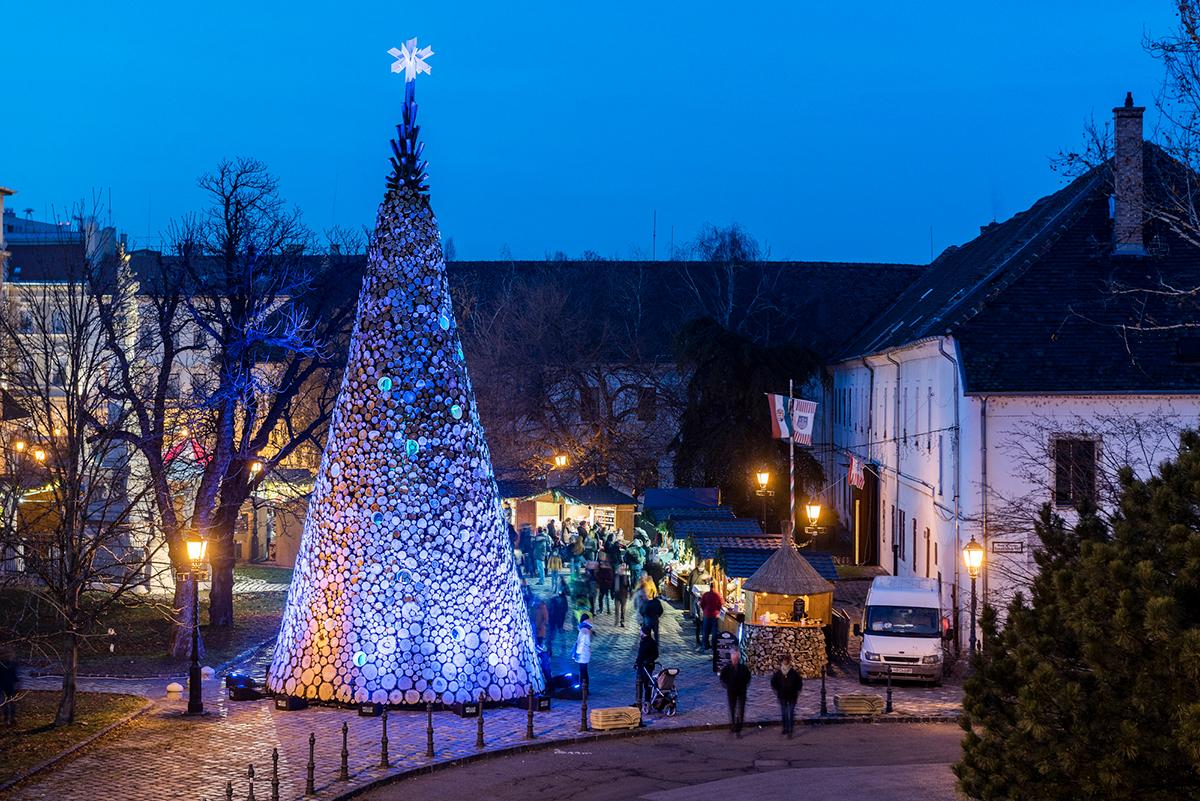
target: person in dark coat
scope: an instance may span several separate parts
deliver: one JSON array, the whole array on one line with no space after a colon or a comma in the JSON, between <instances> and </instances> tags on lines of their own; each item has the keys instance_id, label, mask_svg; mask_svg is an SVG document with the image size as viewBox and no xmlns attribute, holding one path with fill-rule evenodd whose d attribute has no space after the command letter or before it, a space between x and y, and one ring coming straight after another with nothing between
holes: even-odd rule
<instances>
[{"instance_id":1,"label":"person in dark coat","mask_svg":"<svg viewBox=\"0 0 1200 801\"><path fill-rule=\"evenodd\" d=\"M771 676L771 686L777 696L780 705L782 720L782 733L791 739L793 734L795 709L803 684L802 678L792 665L790 657L784 654L781 659L779 669Z\"/></svg>"},{"instance_id":2,"label":"person in dark coat","mask_svg":"<svg viewBox=\"0 0 1200 801\"><path fill-rule=\"evenodd\" d=\"M646 624L652 632L655 641L659 643L659 624L664 611L661 601L656 595L646 601L643 605L642 610L642 615Z\"/></svg>"},{"instance_id":3,"label":"person in dark coat","mask_svg":"<svg viewBox=\"0 0 1200 801\"><path fill-rule=\"evenodd\" d=\"M621 627L625 627L625 618L626 606L631 590L631 583L629 570L627 565L622 564L617 568L614 578L614 584L612 592L614 603L613 609L615 622Z\"/></svg>"},{"instance_id":4,"label":"person in dark coat","mask_svg":"<svg viewBox=\"0 0 1200 801\"><path fill-rule=\"evenodd\" d=\"M601 555L595 574L598 593L598 612L611 612L611 600L613 585L615 577L615 572L606 555Z\"/></svg>"},{"instance_id":5,"label":"person in dark coat","mask_svg":"<svg viewBox=\"0 0 1200 801\"><path fill-rule=\"evenodd\" d=\"M3 726L15 726L17 692L19 684L18 663L14 651L9 647L0 652L0 709L2 713Z\"/></svg>"},{"instance_id":6,"label":"person in dark coat","mask_svg":"<svg viewBox=\"0 0 1200 801\"><path fill-rule=\"evenodd\" d=\"M740 737L744 721L746 700L751 676L749 669L741 662L739 651L735 649L731 652L730 661L721 671L719 676L726 689L730 715L732 733Z\"/></svg>"},{"instance_id":7,"label":"person in dark coat","mask_svg":"<svg viewBox=\"0 0 1200 801\"><path fill-rule=\"evenodd\" d=\"M649 627L642 627L635 665L638 682L638 698L648 700L650 696L649 675L653 670L659 656L659 649L657 641L653 637Z\"/></svg>"},{"instance_id":8,"label":"person in dark coat","mask_svg":"<svg viewBox=\"0 0 1200 801\"><path fill-rule=\"evenodd\" d=\"M569 609L569 602L565 586L547 601L547 607L549 619L549 625L546 640L546 649L548 654L553 655L553 644L557 634L565 628L565 623Z\"/></svg>"}]
</instances>

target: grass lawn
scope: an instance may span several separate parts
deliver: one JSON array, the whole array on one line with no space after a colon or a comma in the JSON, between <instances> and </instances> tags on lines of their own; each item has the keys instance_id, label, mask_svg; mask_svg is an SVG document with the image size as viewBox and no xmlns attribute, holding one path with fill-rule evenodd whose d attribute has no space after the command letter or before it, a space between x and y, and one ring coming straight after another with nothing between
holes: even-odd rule
<instances>
[{"instance_id":1,"label":"grass lawn","mask_svg":"<svg viewBox=\"0 0 1200 801\"><path fill-rule=\"evenodd\" d=\"M59 693L47 691L29 691L22 696L17 709L17 726L0 728L0 782L4 782L63 751L122 718L140 709L146 700L135 696L100 693L79 693L77 699L76 722L70 725L59 727L52 726L59 699Z\"/></svg>"},{"instance_id":2,"label":"grass lawn","mask_svg":"<svg viewBox=\"0 0 1200 801\"><path fill-rule=\"evenodd\" d=\"M80 674L87 675L149 676L183 672L187 667L187 660L170 660L164 653L170 636L169 599L158 598L155 603L138 601L112 609L85 641L80 657ZM201 663L215 667L250 647L274 636L278 629L286 592L239 593L234 595L234 626L227 629L212 629L202 624L201 637L206 652ZM234 578L264 579L273 583L288 584L292 570L258 566L250 567L237 566ZM53 657L28 657L30 665L42 670L54 671L58 668ZM39 610L36 624L44 631L53 630L55 623L50 609ZM12 609L20 608L16 589L0 592L0 609L9 604ZM203 591L200 600L200 621L207 620L207 597ZM109 653L108 627L115 631L115 650ZM21 622L21 626L28 632L29 622ZM3 631L2 640L10 636L8 631ZM0 630L8 628L0 621Z\"/></svg>"}]
</instances>

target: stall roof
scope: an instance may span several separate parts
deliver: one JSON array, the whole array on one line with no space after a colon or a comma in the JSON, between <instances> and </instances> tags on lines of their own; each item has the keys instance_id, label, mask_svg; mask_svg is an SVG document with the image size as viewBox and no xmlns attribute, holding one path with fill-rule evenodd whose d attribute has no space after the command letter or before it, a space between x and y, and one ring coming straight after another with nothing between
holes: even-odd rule
<instances>
[{"instance_id":1,"label":"stall roof","mask_svg":"<svg viewBox=\"0 0 1200 801\"><path fill-rule=\"evenodd\" d=\"M733 519L685 519L672 521L673 535L678 538L725 537L759 537L766 536L756 520L745 518L735 518Z\"/></svg>"},{"instance_id":2,"label":"stall roof","mask_svg":"<svg viewBox=\"0 0 1200 801\"><path fill-rule=\"evenodd\" d=\"M835 563L831 554L822 552L812 552L805 550L800 553L817 572L821 577L829 581L833 582L838 580L838 575Z\"/></svg>"},{"instance_id":3,"label":"stall roof","mask_svg":"<svg viewBox=\"0 0 1200 801\"><path fill-rule=\"evenodd\" d=\"M581 487L555 487L551 489L556 497L560 497L577 505L588 506L608 506L629 505L636 506L636 499L609 486L603 485L593 485Z\"/></svg>"},{"instance_id":4,"label":"stall roof","mask_svg":"<svg viewBox=\"0 0 1200 801\"><path fill-rule=\"evenodd\" d=\"M544 481L518 480L503 480L497 479L496 483L500 497L504 500L525 500L545 494L547 490Z\"/></svg>"},{"instance_id":5,"label":"stall roof","mask_svg":"<svg viewBox=\"0 0 1200 801\"><path fill-rule=\"evenodd\" d=\"M729 507L694 508L660 507L651 509L645 509L643 514L656 522L660 522L684 520L731 520L737 518Z\"/></svg>"},{"instance_id":6,"label":"stall roof","mask_svg":"<svg viewBox=\"0 0 1200 801\"><path fill-rule=\"evenodd\" d=\"M716 548L716 560L721 564L725 574L731 578L749 578L766 562L779 546L779 538L764 538L761 542L755 538L738 538L727 541L722 540L720 546ZM836 568L831 554L801 551L801 555L821 577L832 582L838 579ZM698 541L706 545L714 540L709 538Z\"/></svg>"},{"instance_id":7,"label":"stall roof","mask_svg":"<svg viewBox=\"0 0 1200 801\"><path fill-rule=\"evenodd\" d=\"M719 488L653 488L645 490L643 498L643 507L647 510L656 510L670 509L675 510L716 508L719 504Z\"/></svg>"},{"instance_id":8,"label":"stall roof","mask_svg":"<svg viewBox=\"0 0 1200 801\"><path fill-rule=\"evenodd\" d=\"M693 548L698 558L703 559L717 558L718 553L734 549L759 551L763 554L763 562L779 546L780 538L764 535L756 537L703 537L691 540Z\"/></svg>"},{"instance_id":9,"label":"stall roof","mask_svg":"<svg viewBox=\"0 0 1200 801\"><path fill-rule=\"evenodd\" d=\"M802 556L789 539L784 539L776 550L742 586L746 591L792 595L807 595L833 592L834 585L822 577Z\"/></svg>"}]
</instances>

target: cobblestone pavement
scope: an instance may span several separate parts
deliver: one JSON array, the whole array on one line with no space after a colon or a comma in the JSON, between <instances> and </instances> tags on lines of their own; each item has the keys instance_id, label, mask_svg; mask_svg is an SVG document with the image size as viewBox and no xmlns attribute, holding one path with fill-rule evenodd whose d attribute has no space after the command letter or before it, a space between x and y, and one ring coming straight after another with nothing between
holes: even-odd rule
<instances>
[{"instance_id":1,"label":"cobblestone pavement","mask_svg":"<svg viewBox=\"0 0 1200 801\"><path fill-rule=\"evenodd\" d=\"M422 712L399 711L389 714L390 769L380 768L381 719L359 717L350 710L317 707L295 712L277 711L270 700L231 702L225 699L220 676L205 685L205 705L210 714L198 719L183 717L186 700L164 700L165 680L82 680L83 689L137 693L160 700L151 711L58 767L9 792L12 799L91 799L101 785L107 797L127 799L223 799L226 781L233 781L235 798L247 797L246 765L255 764L257 798L270 798L271 750L279 749L280 798L299 798L304 794L309 732L316 733L315 782L319 797L329 798L392 773L475 754L476 722L445 711L434 712L435 759L426 758L426 718ZM728 719L723 691L711 670L711 661L693 646L693 628L677 609L669 608L661 623L662 662L679 669L680 713L672 718L650 715L647 725L654 728L723 724ZM591 672L591 707L630 705L634 700L635 623L617 628L611 615L597 615ZM960 708L961 686L951 684L938 688L900 686L893 691L896 715L954 717ZM492 751L524 743L526 711L507 707L485 712L485 748ZM535 715L535 731L540 741L574 737L580 735L580 702L554 700L553 710ZM778 713L766 679L755 678L750 689L746 720L774 720ZM819 710L819 681L807 681L796 714L815 717ZM555 644L555 672L563 670L574 641L574 630L562 632ZM863 691L855 677L833 677L827 682L831 710L834 693ZM348 724L349 781L338 780L343 723ZM270 656L268 647L247 661L259 677ZM56 686L53 679L30 679L26 687ZM883 695L882 686L869 689Z\"/></svg>"}]
</instances>

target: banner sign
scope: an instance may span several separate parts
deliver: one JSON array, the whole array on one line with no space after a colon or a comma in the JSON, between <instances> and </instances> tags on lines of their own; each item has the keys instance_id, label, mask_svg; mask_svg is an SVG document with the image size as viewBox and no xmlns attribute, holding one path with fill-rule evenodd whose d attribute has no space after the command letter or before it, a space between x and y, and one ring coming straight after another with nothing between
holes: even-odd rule
<instances>
[{"instance_id":1,"label":"banner sign","mask_svg":"<svg viewBox=\"0 0 1200 801\"><path fill-rule=\"evenodd\" d=\"M817 402L791 398L781 395L767 393L771 411L772 437L778 439L792 439L795 444L811 445Z\"/></svg>"}]
</instances>

